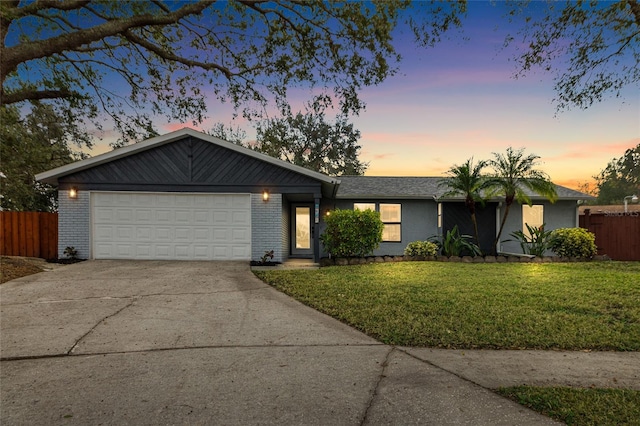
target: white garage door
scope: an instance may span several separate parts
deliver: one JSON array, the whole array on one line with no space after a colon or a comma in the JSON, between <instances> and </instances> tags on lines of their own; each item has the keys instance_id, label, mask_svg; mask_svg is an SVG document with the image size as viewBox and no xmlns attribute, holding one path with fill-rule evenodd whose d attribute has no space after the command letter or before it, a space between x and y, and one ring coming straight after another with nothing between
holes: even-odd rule
<instances>
[{"instance_id":1,"label":"white garage door","mask_svg":"<svg viewBox=\"0 0 640 426\"><path fill-rule=\"evenodd\" d=\"M92 207L93 257L97 259L161 259L194 260L251 260L251 203L249 194L193 194L169 193L93 192L91 196Z\"/></svg>"}]
</instances>

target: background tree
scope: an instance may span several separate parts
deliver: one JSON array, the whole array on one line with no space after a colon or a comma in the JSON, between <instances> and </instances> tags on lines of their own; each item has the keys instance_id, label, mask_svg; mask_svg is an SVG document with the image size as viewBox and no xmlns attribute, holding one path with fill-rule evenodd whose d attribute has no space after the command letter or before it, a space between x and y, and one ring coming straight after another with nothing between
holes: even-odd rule
<instances>
[{"instance_id":1,"label":"background tree","mask_svg":"<svg viewBox=\"0 0 640 426\"><path fill-rule=\"evenodd\" d=\"M621 204L625 196L636 195L640 196L640 143L636 147L627 149L622 157L613 159L599 175L594 177L596 179L598 191L597 202L604 205L611 204Z\"/></svg>"},{"instance_id":2,"label":"background tree","mask_svg":"<svg viewBox=\"0 0 640 426\"><path fill-rule=\"evenodd\" d=\"M215 123L211 130L207 133L210 135L226 141L234 143L246 147L250 147L246 140L247 139L247 135L246 131L239 126L228 125L228 126L223 123L217 122L219 123Z\"/></svg>"},{"instance_id":3,"label":"background tree","mask_svg":"<svg viewBox=\"0 0 640 426\"><path fill-rule=\"evenodd\" d=\"M50 186L35 181L35 174L70 163L83 157L81 153L72 149L74 145L78 148L91 146L91 140L88 134L77 127L75 119L62 116L52 106L35 102L25 119L21 119L19 110L15 106L0 107L0 170L5 177L0 178L0 204L3 210L24 211L56 211L56 190Z\"/></svg>"},{"instance_id":4,"label":"background tree","mask_svg":"<svg viewBox=\"0 0 640 426\"><path fill-rule=\"evenodd\" d=\"M328 91L342 113L357 113L364 106L357 93L362 87L377 84L395 73L399 57L392 44L392 33L398 24L399 12L412 4L407 0L329 3L321 0L295 1L192 0L187 2L98 0L32 1L7 0L0 2L0 81L0 105L13 105L32 100L55 100L75 116L91 120L99 128L108 114L122 135L121 143L156 134L151 118L155 115L166 115L170 120L202 122L206 108L205 97L212 94L222 102L229 102L246 117L260 116L269 102L279 107L286 106L289 89L293 87L317 88ZM422 29L435 40L462 5L432 6Z\"/></svg>"},{"instance_id":5,"label":"background tree","mask_svg":"<svg viewBox=\"0 0 640 426\"><path fill-rule=\"evenodd\" d=\"M493 159L488 161L488 165L493 168L494 173L488 180L487 184L496 194L504 197L504 211L499 230L492 250L497 253L497 246L504 228L511 206L514 201L531 205L531 200L525 190L529 190L554 202L557 198L555 186L550 180L547 174L534 168L538 165L539 156L532 154L525 156L524 149L515 150L509 146L505 154L493 153Z\"/></svg>"},{"instance_id":6,"label":"background tree","mask_svg":"<svg viewBox=\"0 0 640 426\"><path fill-rule=\"evenodd\" d=\"M512 19L522 21L523 28L516 36L510 35L505 43L525 47L516 59L518 66L517 76L528 74L536 67L554 73L554 88L557 94L555 101L558 111L565 110L571 107L586 108L608 96L619 96L622 88L628 85L637 85L640 79L640 3L636 0L624 0L612 2L573 0L565 2L546 2L547 9L540 17L539 8L529 8L530 2L512 1L510 13Z\"/></svg>"},{"instance_id":7,"label":"background tree","mask_svg":"<svg viewBox=\"0 0 640 426\"><path fill-rule=\"evenodd\" d=\"M361 133L342 115L338 116L334 122L328 122L323 111L316 109L309 109L304 113L290 114L284 117L271 119L260 122L257 127L257 142L253 149L279 159L328 175L363 175L368 165L360 161L358 157L361 147L357 144Z\"/></svg>"},{"instance_id":8,"label":"background tree","mask_svg":"<svg viewBox=\"0 0 640 426\"><path fill-rule=\"evenodd\" d=\"M465 198L465 205L470 214L474 229L474 235L476 240L476 244L480 247L480 242L476 214L476 202L484 204L483 191L487 190L489 181L482 175L483 168L487 165L487 161L480 161L473 166L473 157L461 165L455 165L449 169L448 176L444 178L440 181L439 186L444 186L450 189L442 196L446 197L448 196L463 195Z\"/></svg>"}]
</instances>

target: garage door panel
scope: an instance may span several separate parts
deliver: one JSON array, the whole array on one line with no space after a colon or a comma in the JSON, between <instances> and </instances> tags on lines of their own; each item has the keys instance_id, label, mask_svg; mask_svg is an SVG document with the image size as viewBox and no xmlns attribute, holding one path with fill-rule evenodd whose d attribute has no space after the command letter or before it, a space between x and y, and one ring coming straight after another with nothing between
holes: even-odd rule
<instances>
[{"instance_id":1,"label":"garage door panel","mask_svg":"<svg viewBox=\"0 0 640 426\"><path fill-rule=\"evenodd\" d=\"M136 209L135 212L135 222L138 223L148 223L152 221L153 219L153 213L151 209Z\"/></svg>"},{"instance_id":2,"label":"garage door panel","mask_svg":"<svg viewBox=\"0 0 640 426\"><path fill-rule=\"evenodd\" d=\"M232 230L232 241L236 243L249 242L250 242L251 239L250 234L248 230L243 228L236 228Z\"/></svg>"},{"instance_id":3,"label":"garage door panel","mask_svg":"<svg viewBox=\"0 0 640 426\"><path fill-rule=\"evenodd\" d=\"M133 209L129 208L118 208L116 209L115 210L115 218L117 222L131 223L135 220L134 219Z\"/></svg>"},{"instance_id":4,"label":"garage door panel","mask_svg":"<svg viewBox=\"0 0 640 426\"><path fill-rule=\"evenodd\" d=\"M251 252L250 219L251 202L249 194L219 194L127 193L92 193L93 247L93 257L99 258L156 259L249 260Z\"/></svg>"},{"instance_id":5,"label":"garage door panel","mask_svg":"<svg viewBox=\"0 0 640 426\"><path fill-rule=\"evenodd\" d=\"M232 212L232 223L235 224L240 224L242 225L248 223L249 219L249 215L244 211L237 211L237 210Z\"/></svg>"},{"instance_id":6,"label":"garage door panel","mask_svg":"<svg viewBox=\"0 0 640 426\"><path fill-rule=\"evenodd\" d=\"M99 240L108 240L112 239L112 236L114 228L111 226L105 225L107 226L96 226L95 228L94 235L95 233L94 238L95 238Z\"/></svg>"},{"instance_id":7,"label":"garage door panel","mask_svg":"<svg viewBox=\"0 0 640 426\"><path fill-rule=\"evenodd\" d=\"M139 259L151 259L152 257L152 249L150 245L144 244L136 244L135 249L135 257Z\"/></svg>"},{"instance_id":8,"label":"garage door panel","mask_svg":"<svg viewBox=\"0 0 640 426\"><path fill-rule=\"evenodd\" d=\"M116 241L125 241L130 242L135 240L134 236L137 229L133 226L125 226L127 225L113 228L112 236L114 233L116 237Z\"/></svg>"},{"instance_id":9,"label":"garage door panel","mask_svg":"<svg viewBox=\"0 0 640 426\"><path fill-rule=\"evenodd\" d=\"M154 238L154 232L152 227L146 226L139 226L136 228L135 239L137 241L152 241Z\"/></svg>"},{"instance_id":10,"label":"garage door panel","mask_svg":"<svg viewBox=\"0 0 640 426\"><path fill-rule=\"evenodd\" d=\"M171 246L168 245L156 244L154 248L154 258L159 259L169 259L173 258L172 255L172 251Z\"/></svg>"},{"instance_id":11,"label":"garage door panel","mask_svg":"<svg viewBox=\"0 0 640 426\"><path fill-rule=\"evenodd\" d=\"M155 213L156 223L172 223L174 220L174 215L172 211L165 209L158 209Z\"/></svg>"}]
</instances>

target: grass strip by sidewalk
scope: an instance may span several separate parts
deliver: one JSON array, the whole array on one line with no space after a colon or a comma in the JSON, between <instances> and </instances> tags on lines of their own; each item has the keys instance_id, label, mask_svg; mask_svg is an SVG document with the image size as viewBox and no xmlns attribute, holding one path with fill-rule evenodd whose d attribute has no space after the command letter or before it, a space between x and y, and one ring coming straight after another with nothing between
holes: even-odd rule
<instances>
[{"instance_id":1,"label":"grass strip by sidewalk","mask_svg":"<svg viewBox=\"0 0 640 426\"><path fill-rule=\"evenodd\" d=\"M316 270L280 270L255 272L258 277L287 294L312 307L344 322L387 344L449 348L601 350L640 351L640 262L607 262L524 264L474 264L435 262L403 262L323 268Z\"/></svg>"},{"instance_id":2,"label":"grass strip by sidewalk","mask_svg":"<svg viewBox=\"0 0 640 426\"><path fill-rule=\"evenodd\" d=\"M596 425L600 426L611 425L640 425L640 391L623 389L589 389L558 387L537 387L519 386L498 389L498 393L543 414L571 425Z\"/></svg>"}]
</instances>

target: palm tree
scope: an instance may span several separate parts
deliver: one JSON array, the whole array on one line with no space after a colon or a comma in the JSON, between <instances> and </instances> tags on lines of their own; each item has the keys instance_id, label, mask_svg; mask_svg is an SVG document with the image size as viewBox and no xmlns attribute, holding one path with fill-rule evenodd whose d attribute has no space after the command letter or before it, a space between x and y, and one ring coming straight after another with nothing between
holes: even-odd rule
<instances>
[{"instance_id":1,"label":"palm tree","mask_svg":"<svg viewBox=\"0 0 640 426\"><path fill-rule=\"evenodd\" d=\"M531 205L531 199L525 192L525 188L554 202L557 198L556 188L546 173L535 169L538 164L539 156L532 154L524 157L524 149L515 150L509 146L505 154L493 153L494 158L487 163L494 169L494 175L489 178L488 183L489 187L495 190L495 194L504 197L505 208L498 234L494 243L493 250L496 254L498 244L509 213L510 208L514 200Z\"/></svg>"},{"instance_id":2,"label":"palm tree","mask_svg":"<svg viewBox=\"0 0 640 426\"><path fill-rule=\"evenodd\" d=\"M474 167L473 162L473 157L461 165L454 165L449 169L447 177L440 180L439 185L448 187L450 189L442 196L448 196L461 195L465 196L465 204L470 214L474 229L476 243L479 247L480 245L476 213L476 202L480 202L484 205L484 200L482 197L482 191L487 188L488 180L482 176L481 171L487 165L487 161L479 161Z\"/></svg>"}]
</instances>

